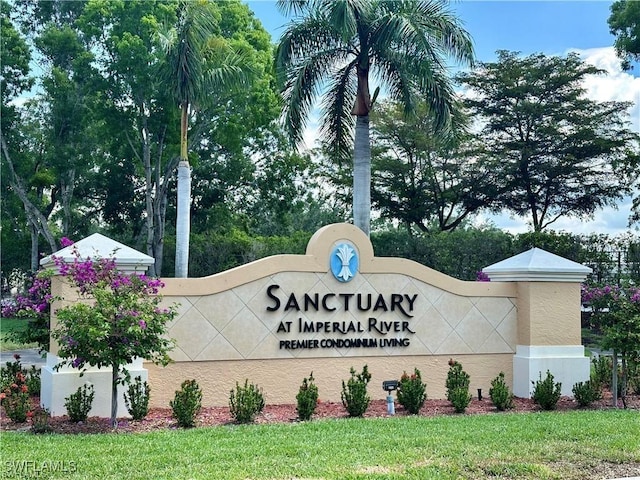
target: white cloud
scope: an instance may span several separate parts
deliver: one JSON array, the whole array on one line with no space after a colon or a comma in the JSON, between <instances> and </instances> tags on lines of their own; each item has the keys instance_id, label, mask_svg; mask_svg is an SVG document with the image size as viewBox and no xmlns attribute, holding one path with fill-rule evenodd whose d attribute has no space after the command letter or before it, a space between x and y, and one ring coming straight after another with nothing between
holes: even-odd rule
<instances>
[{"instance_id":1,"label":"white cloud","mask_svg":"<svg viewBox=\"0 0 640 480\"><path fill-rule=\"evenodd\" d=\"M606 74L589 76L584 84L588 97L597 101L622 101L631 102L634 104L628 112L632 130L640 133L640 77L635 77L629 72L623 71L620 66L620 60L616 55L613 47L607 47L582 50L573 50L586 62L604 70Z\"/></svg>"}]
</instances>

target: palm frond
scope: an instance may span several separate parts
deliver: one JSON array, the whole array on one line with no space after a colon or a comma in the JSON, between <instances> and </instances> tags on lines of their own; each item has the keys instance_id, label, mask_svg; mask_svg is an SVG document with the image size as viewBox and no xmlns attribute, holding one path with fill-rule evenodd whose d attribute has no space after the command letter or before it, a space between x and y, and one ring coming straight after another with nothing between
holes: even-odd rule
<instances>
[{"instance_id":1,"label":"palm frond","mask_svg":"<svg viewBox=\"0 0 640 480\"><path fill-rule=\"evenodd\" d=\"M321 92L322 82L329 77L332 67L336 64L343 63L348 54L342 41L322 14L317 13L289 29L283 36L276 52L276 69L277 77L283 93L285 126L290 136L295 143L301 142L305 126L314 104Z\"/></svg>"},{"instance_id":2,"label":"palm frond","mask_svg":"<svg viewBox=\"0 0 640 480\"><path fill-rule=\"evenodd\" d=\"M309 9L309 4L314 2L307 0L277 0L276 4L276 8L285 16L296 15L300 15Z\"/></svg>"},{"instance_id":3,"label":"palm frond","mask_svg":"<svg viewBox=\"0 0 640 480\"><path fill-rule=\"evenodd\" d=\"M353 142L354 117L350 111L357 93L357 84L353 75L355 60L337 71L332 77L332 81L324 97L321 106L323 119L320 130L322 141L328 145L337 160L346 161L350 155Z\"/></svg>"},{"instance_id":4,"label":"palm frond","mask_svg":"<svg viewBox=\"0 0 640 480\"><path fill-rule=\"evenodd\" d=\"M284 104L285 127L294 142L299 144L302 140L303 132L315 102L320 95L323 80L327 79L336 58L336 52L332 50L328 52L320 52L300 63L290 70L287 79L283 93Z\"/></svg>"}]
</instances>

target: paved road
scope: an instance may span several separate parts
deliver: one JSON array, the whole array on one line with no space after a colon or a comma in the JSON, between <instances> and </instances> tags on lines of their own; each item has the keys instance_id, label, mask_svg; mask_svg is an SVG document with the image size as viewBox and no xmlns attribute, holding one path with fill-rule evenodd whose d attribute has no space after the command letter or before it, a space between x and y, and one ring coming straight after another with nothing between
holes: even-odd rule
<instances>
[{"instance_id":1,"label":"paved road","mask_svg":"<svg viewBox=\"0 0 640 480\"><path fill-rule=\"evenodd\" d=\"M21 349L23 350L8 351L4 351L0 352L0 365L4 366L8 361L12 362L15 361L14 354L20 355L20 361L23 367L29 367L34 364L37 367L43 367L46 363L46 359L39 354L37 349Z\"/></svg>"}]
</instances>

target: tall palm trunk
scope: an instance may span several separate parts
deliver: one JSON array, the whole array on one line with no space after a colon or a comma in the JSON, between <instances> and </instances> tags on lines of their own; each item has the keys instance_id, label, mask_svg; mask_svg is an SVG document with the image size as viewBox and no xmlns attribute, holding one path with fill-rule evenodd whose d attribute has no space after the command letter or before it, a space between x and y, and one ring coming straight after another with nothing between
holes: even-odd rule
<instances>
[{"instance_id":1,"label":"tall palm trunk","mask_svg":"<svg viewBox=\"0 0 640 480\"><path fill-rule=\"evenodd\" d=\"M190 166L188 161L187 146L187 133L188 103L184 101L182 105L181 126L181 148L180 161L178 167L177 204L176 235L175 274L175 278L186 278L188 274L190 221L191 185Z\"/></svg>"},{"instance_id":2,"label":"tall palm trunk","mask_svg":"<svg viewBox=\"0 0 640 480\"><path fill-rule=\"evenodd\" d=\"M369 237L370 231L371 191L371 157L369 125L369 115L356 116L356 121L354 145L353 193L353 212L354 224L358 227Z\"/></svg>"}]
</instances>

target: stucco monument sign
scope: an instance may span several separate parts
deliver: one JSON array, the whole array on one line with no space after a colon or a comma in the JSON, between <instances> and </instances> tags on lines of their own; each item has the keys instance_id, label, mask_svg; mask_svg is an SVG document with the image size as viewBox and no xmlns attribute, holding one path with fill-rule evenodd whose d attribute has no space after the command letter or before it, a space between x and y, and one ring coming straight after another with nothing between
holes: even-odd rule
<instances>
[{"instance_id":1,"label":"stucco monument sign","mask_svg":"<svg viewBox=\"0 0 640 480\"><path fill-rule=\"evenodd\" d=\"M268 403L293 403L301 380L313 371L322 401L340 401L341 380L347 378L351 367L358 369L367 363L374 384L400 377L405 370L421 369L430 398L443 398L449 358L460 360L471 377L471 389L486 388L502 370L517 396L530 397L532 382L549 369L563 385L563 394L570 395L573 384L589 379L589 361L580 342L580 286L590 269L537 248L483 269L491 282L465 282L447 276L407 259L375 257L369 238L351 224L336 224L323 227L310 239L305 255L280 255L269 257L205 278L165 279L164 302L180 304L178 315L169 326L169 335L178 343L172 354L174 363L164 368L150 364L136 365L136 370L145 370L152 388L152 405L166 407L183 380L195 378L203 389L203 405L228 405L228 392L245 378L262 386ZM43 402L54 403L53 395L59 371L43 375ZM385 398L385 391L372 389L371 396ZM51 363L55 362L56 349L52 344Z\"/></svg>"}]
</instances>

